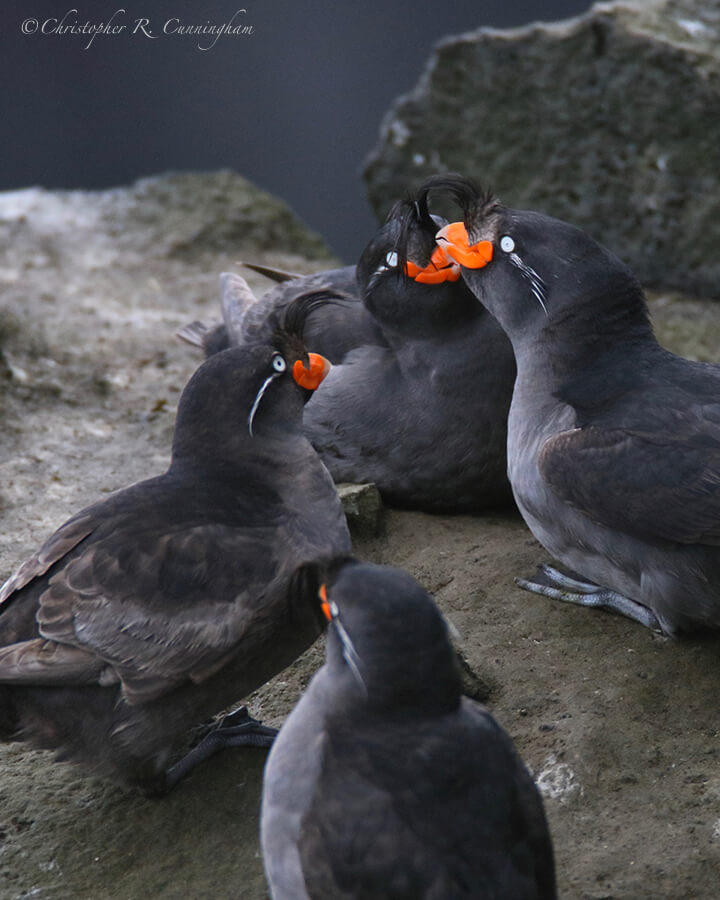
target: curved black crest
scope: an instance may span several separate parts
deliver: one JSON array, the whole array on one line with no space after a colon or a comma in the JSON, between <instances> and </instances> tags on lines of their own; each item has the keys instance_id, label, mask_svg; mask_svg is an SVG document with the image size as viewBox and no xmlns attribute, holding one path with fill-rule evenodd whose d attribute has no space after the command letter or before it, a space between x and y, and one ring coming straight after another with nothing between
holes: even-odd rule
<instances>
[{"instance_id":1,"label":"curved black crest","mask_svg":"<svg viewBox=\"0 0 720 900\"><path fill-rule=\"evenodd\" d=\"M434 236L438 230L438 226L429 213L426 197L418 198L408 197L395 203L388 218L397 220L399 224L398 234L395 249L398 256L398 265L402 267L408 260L410 253L411 246L426 241L431 248L434 243Z\"/></svg>"},{"instance_id":2,"label":"curved black crest","mask_svg":"<svg viewBox=\"0 0 720 900\"><path fill-rule=\"evenodd\" d=\"M471 179L456 173L445 173L428 177L416 191L416 202L427 209L428 199L431 192L441 192L447 195L462 209L464 218L466 222L483 217L501 208L501 204L490 189L483 189Z\"/></svg>"},{"instance_id":3,"label":"curved black crest","mask_svg":"<svg viewBox=\"0 0 720 900\"><path fill-rule=\"evenodd\" d=\"M326 289L304 292L282 308L273 310L266 321L266 327L274 346L289 358L304 359L307 354L304 339L304 333L308 318L324 306L331 304L341 304L349 298L340 293Z\"/></svg>"}]
</instances>

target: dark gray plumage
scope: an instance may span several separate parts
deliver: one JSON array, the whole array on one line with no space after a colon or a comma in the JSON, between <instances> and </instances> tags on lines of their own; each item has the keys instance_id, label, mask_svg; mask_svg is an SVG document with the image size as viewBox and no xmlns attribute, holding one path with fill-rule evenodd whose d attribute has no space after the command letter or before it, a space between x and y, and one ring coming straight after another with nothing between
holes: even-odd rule
<instances>
[{"instance_id":1,"label":"dark gray plumage","mask_svg":"<svg viewBox=\"0 0 720 900\"><path fill-rule=\"evenodd\" d=\"M327 609L332 618L327 641L327 659L281 730L266 764L261 815L261 845L273 900L349 900L353 898L433 900L492 897L526 900L555 897L553 851L539 794L509 738L482 706L462 696L460 678L444 621L427 593L404 571L345 560L327 574Z\"/></svg>"},{"instance_id":2,"label":"dark gray plumage","mask_svg":"<svg viewBox=\"0 0 720 900\"><path fill-rule=\"evenodd\" d=\"M271 337L214 355L192 376L179 402L171 465L165 474L131 486L71 517L7 582L0 592L0 728L4 736L27 739L147 792L163 791L169 784L165 770L192 728L256 688L295 659L321 631L318 619L293 603L288 590L293 571L303 562L349 549L349 534L331 478L301 431L302 409L309 392L294 382L293 362L308 360L298 333L314 299L302 298L287 308Z\"/></svg>"},{"instance_id":3,"label":"dark gray plumage","mask_svg":"<svg viewBox=\"0 0 720 900\"><path fill-rule=\"evenodd\" d=\"M462 281L439 278L458 275L457 266L433 262L435 232L443 220L432 218L421 204L401 203L367 246L355 270L357 284L355 296L322 308L308 322L305 343L337 363L304 411L305 431L336 481L375 482L385 500L393 505L447 512L471 512L509 503L510 491L506 475L506 422L515 370L512 348L494 319L488 315ZM254 304L243 299L243 313L234 316L255 327L264 314L292 296L294 281L287 281ZM319 283L347 289L347 269L313 276ZM225 322L233 317L226 310L237 305L237 295L224 291ZM296 290L307 287L306 277L297 283ZM427 276L438 279L434 284L421 280ZM414 267L412 276L406 273L406 263Z\"/></svg>"},{"instance_id":4,"label":"dark gray plumage","mask_svg":"<svg viewBox=\"0 0 720 900\"><path fill-rule=\"evenodd\" d=\"M561 599L614 609L664 633L720 627L720 366L687 361L660 347L653 333L642 290L631 272L615 256L577 228L539 213L507 209L462 179L434 179L427 188L449 189L465 209L466 238L453 225L437 236L449 254L465 258L463 276L470 288L496 317L512 341L519 369L509 417L508 470L517 504L531 530L548 551L581 576L569 578L546 566L537 582L522 580L521 585ZM492 261L475 269L472 255L481 240L492 243Z\"/></svg>"},{"instance_id":5,"label":"dark gray plumage","mask_svg":"<svg viewBox=\"0 0 720 900\"><path fill-rule=\"evenodd\" d=\"M403 273L403 261L409 259L425 271L435 248L434 233L442 220L433 220L423 208L409 203L402 214L388 222L381 239L370 244L358 266L358 279L365 305L382 329L385 345L364 346L350 352L333 371L305 410L305 431L337 481L374 481L388 503L438 512L472 512L508 503L509 492L506 474L506 420L515 372L512 350L494 319L485 312L461 280L426 284ZM395 266L387 265L387 247L404 243Z\"/></svg>"}]
</instances>

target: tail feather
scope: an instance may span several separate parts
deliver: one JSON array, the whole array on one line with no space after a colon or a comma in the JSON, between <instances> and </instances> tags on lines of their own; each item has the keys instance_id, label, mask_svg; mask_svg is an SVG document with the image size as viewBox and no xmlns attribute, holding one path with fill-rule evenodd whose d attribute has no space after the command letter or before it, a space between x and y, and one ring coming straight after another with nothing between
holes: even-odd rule
<instances>
[{"instance_id":1,"label":"tail feather","mask_svg":"<svg viewBox=\"0 0 720 900\"><path fill-rule=\"evenodd\" d=\"M220 292L224 323L228 334L230 345L236 345L242 343L243 327L243 321L247 313L256 303L257 299L245 279L234 273L225 272L220 275Z\"/></svg>"},{"instance_id":2,"label":"tail feather","mask_svg":"<svg viewBox=\"0 0 720 900\"><path fill-rule=\"evenodd\" d=\"M191 345L199 348L204 351L206 339L210 329L202 322L196 320L189 323L176 332L177 337Z\"/></svg>"},{"instance_id":3,"label":"tail feather","mask_svg":"<svg viewBox=\"0 0 720 900\"><path fill-rule=\"evenodd\" d=\"M303 277L300 273L292 273L276 268L258 264L245 262L240 262L239 264L260 274L277 283L281 283Z\"/></svg>"}]
</instances>

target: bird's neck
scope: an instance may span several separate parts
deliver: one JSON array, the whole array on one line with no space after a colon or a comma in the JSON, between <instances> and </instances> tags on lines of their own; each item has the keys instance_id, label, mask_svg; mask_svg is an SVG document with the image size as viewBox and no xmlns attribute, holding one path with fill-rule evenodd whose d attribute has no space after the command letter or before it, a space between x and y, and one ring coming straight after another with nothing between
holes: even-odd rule
<instances>
[{"instance_id":1,"label":"bird's neck","mask_svg":"<svg viewBox=\"0 0 720 900\"><path fill-rule=\"evenodd\" d=\"M302 432L278 429L276 433L266 428L262 433L238 435L233 441L220 441L204 440L202 433L196 432L189 441L175 441L169 472L174 474L181 472L190 477L195 474L203 478L225 483L231 491L233 485L243 486L251 473L271 473L296 469L304 463L312 449Z\"/></svg>"},{"instance_id":2,"label":"bird's neck","mask_svg":"<svg viewBox=\"0 0 720 900\"><path fill-rule=\"evenodd\" d=\"M565 308L555 309L536 334L518 336L513 342L518 369L518 381L533 382L540 388L553 392L562 391L565 385L586 383L588 391L592 383L599 390L610 373L620 365L627 374L640 353L646 355L659 348L649 318L644 298L638 286L631 282L623 286L611 285L605 295L598 296L597 291L586 297L576 297Z\"/></svg>"}]
</instances>

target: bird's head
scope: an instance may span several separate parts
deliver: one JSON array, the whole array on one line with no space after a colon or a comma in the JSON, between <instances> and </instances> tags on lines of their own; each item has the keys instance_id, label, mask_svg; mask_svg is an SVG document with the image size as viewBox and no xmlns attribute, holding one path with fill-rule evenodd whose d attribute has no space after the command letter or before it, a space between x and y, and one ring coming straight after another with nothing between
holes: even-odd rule
<instances>
[{"instance_id":1,"label":"bird's head","mask_svg":"<svg viewBox=\"0 0 720 900\"><path fill-rule=\"evenodd\" d=\"M331 680L358 702L377 708L403 707L437 711L457 708L461 687L455 654L444 618L427 592L406 572L400 569L364 563L346 557L322 566L314 580L319 587L314 602L328 623L327 664Z\"/></svg>"},{"instance_id":2,"label":"bird's head","mask_svg":"<svg viewBox=\"0 0 720 900\"><path fill-rule=\"evenodd\" d=\"M383 327L407 336L422 336L426 334L436 334L478 314L471 294L460 278L460 266L435 242L435 234L446 222L441 217L430 215L426 204L407 199L394 204L386 221L366 247L357 265L358 288L366 308Z\"/></svg>"},{"instance_id":3,"label":"bird's head","mask_svg":"<svg viewBox=\"0 0 720 900\"><path fill-rule=\"evenodd\" d=\"M437 190L449 194L462 210L464 217L437 230L436 239L447 255L461 264L464 279L473 293L497 319L516 347L525 340L533 340L542 332L585 328L590 320L597 319L602 331L604 315L612 328L617 319L647 322L644 298L634 276L620 260L579 228L538 212L510 209L468 179L453 174L429 178L420 190L421 198Z\"/></svg>"},{"instance_id":4,"label":"bird's head","mask_svg":"<svg viewBox=\"0 0 720 900\"><path fill-rule=\"evenodd\" d=\"M300 295L284 308L272 312L257 331L246 334L241 344L213 355L199 367L188 383L181 397L176 425L173 455L226 453L228 449L249 441L283 437L301 432L303 406L330 370L330 364L323 356L308 351L302 337L305 321L312 311L336 298L326 290Z\"/></svg>"}]
</instances>

